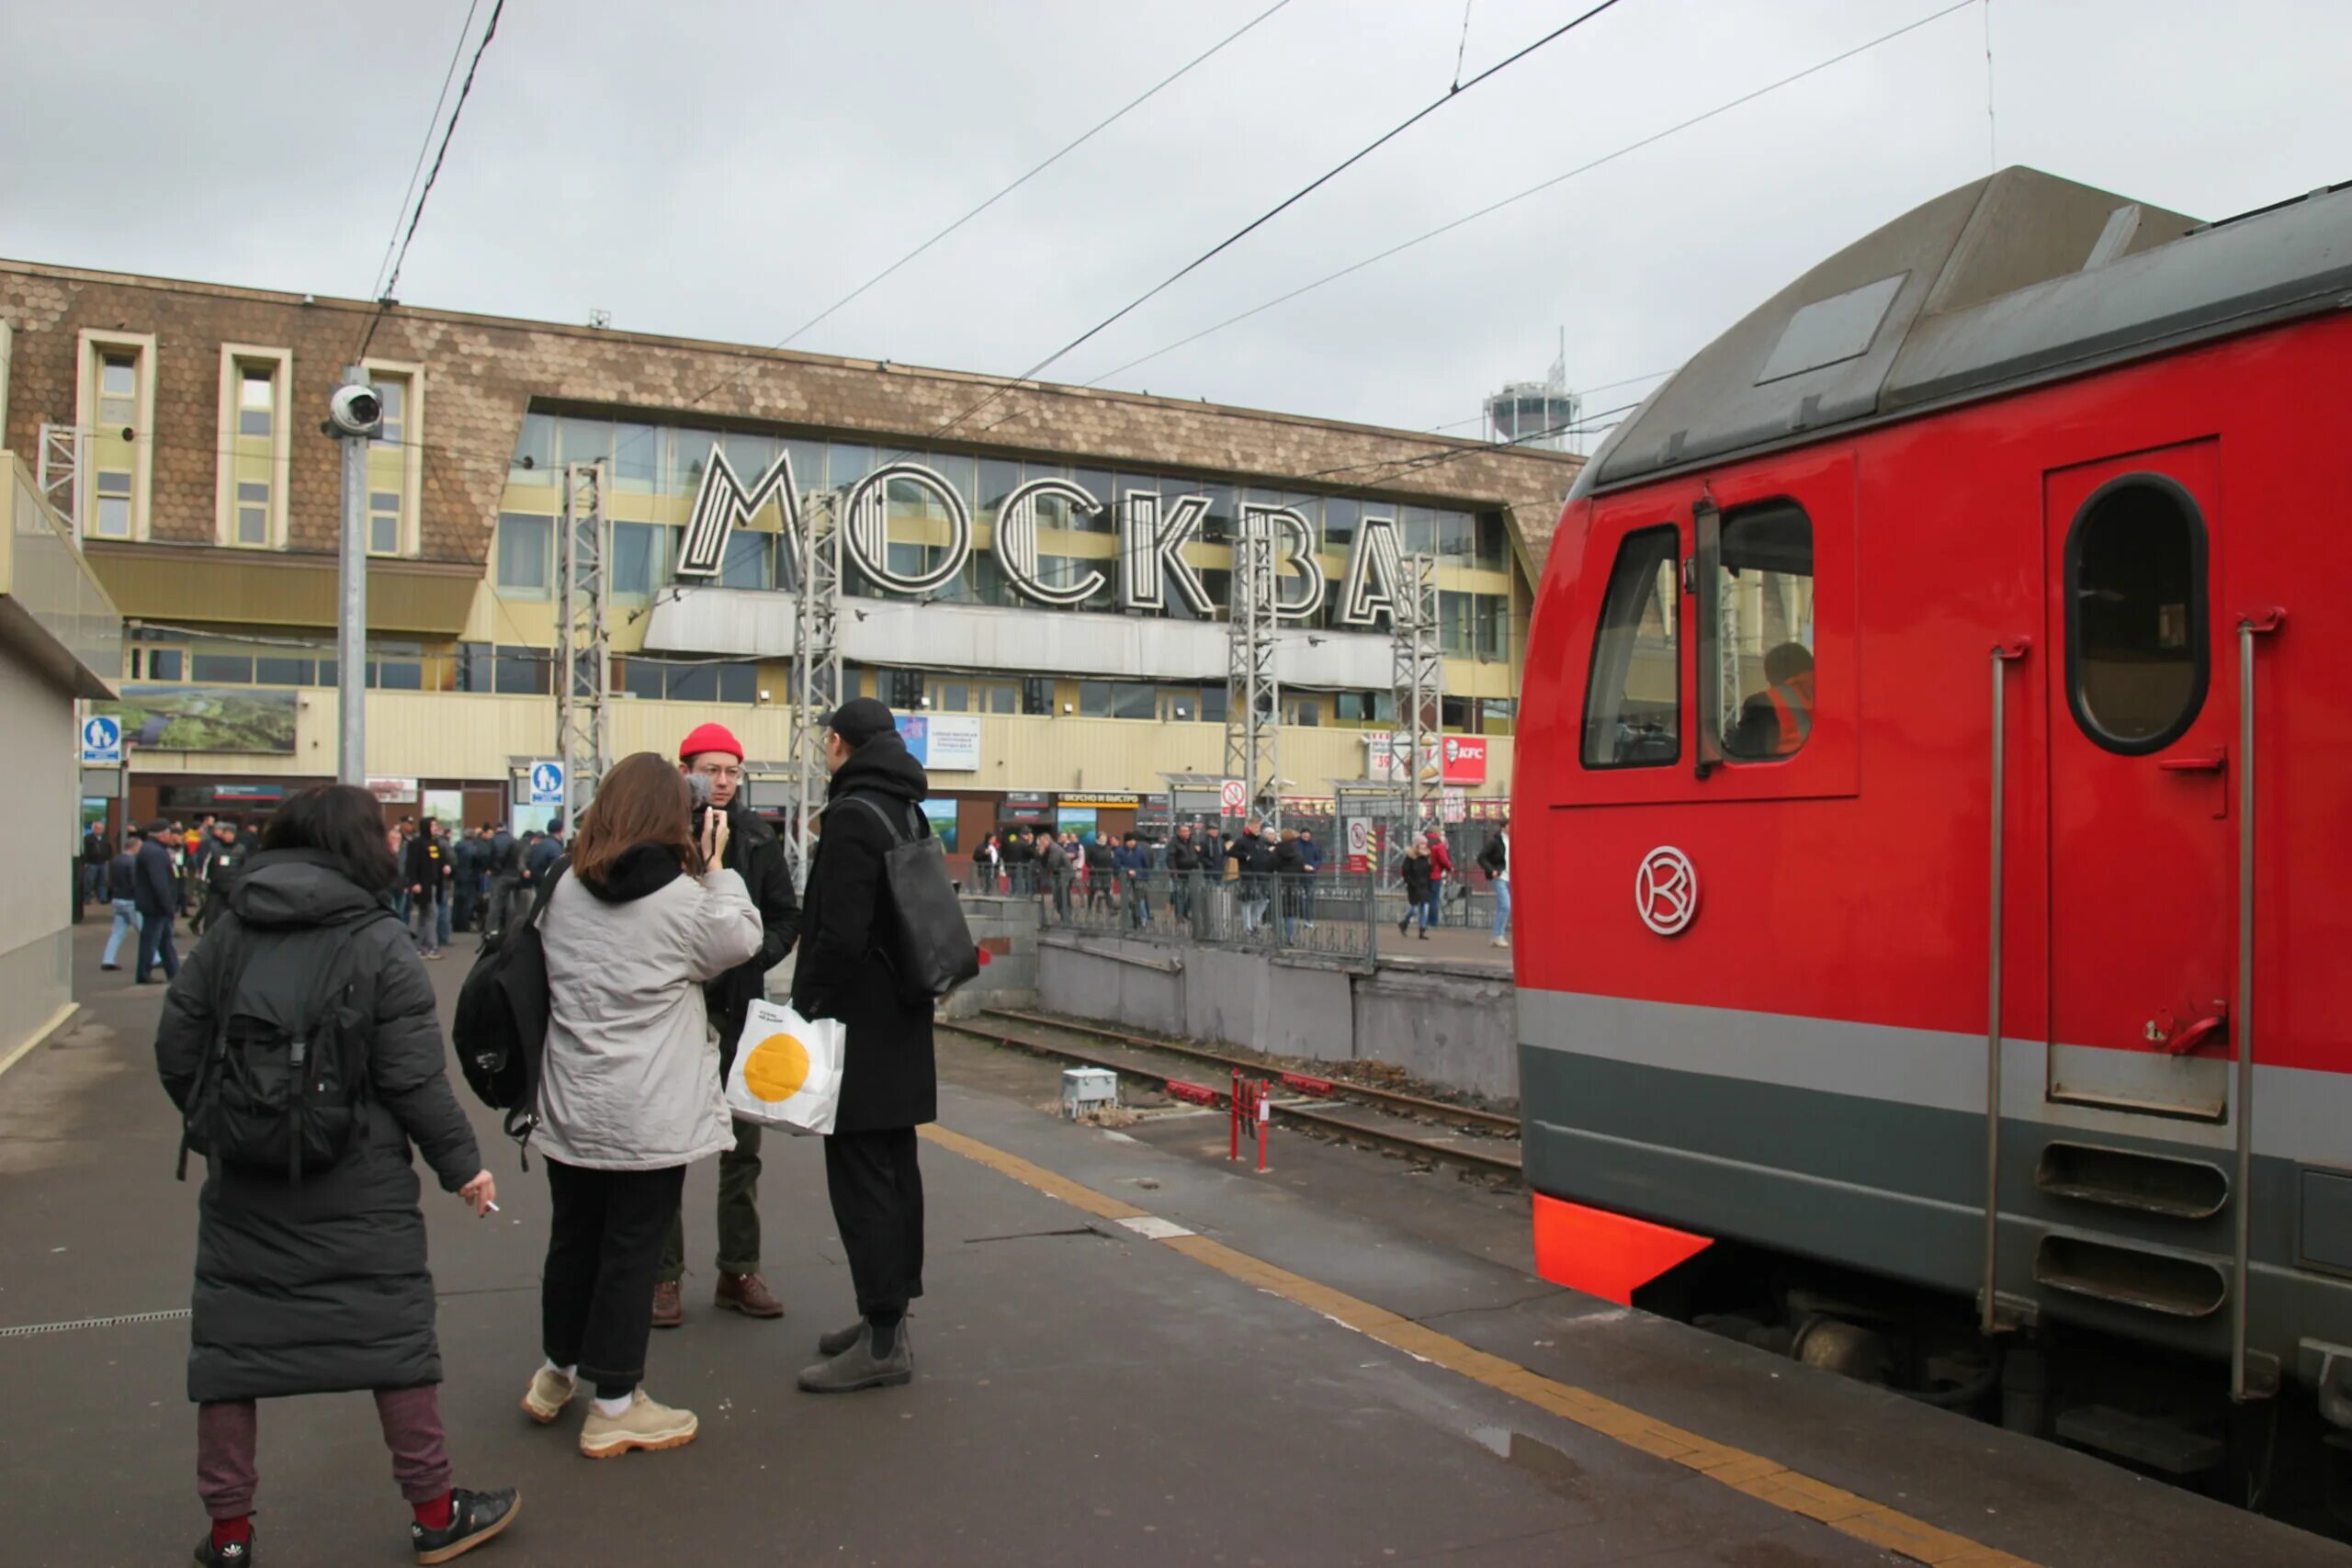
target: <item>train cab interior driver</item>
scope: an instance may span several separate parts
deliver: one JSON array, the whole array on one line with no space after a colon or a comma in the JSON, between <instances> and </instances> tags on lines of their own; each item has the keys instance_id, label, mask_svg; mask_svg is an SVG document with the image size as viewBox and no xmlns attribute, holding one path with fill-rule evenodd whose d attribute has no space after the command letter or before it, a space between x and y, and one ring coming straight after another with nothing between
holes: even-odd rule
<instances>
[{"instance_id":1,"label":"train cab interior driver","mask_svg":"<svg viewBox=\"0 0 2352 1568\"><path fill-rule=\"evenodd\" d=\"M1739 743L1727 748L1736 755L1774 758L1796 753L1809 735L1814 715L1814 661L1810 651L1796 642L1779 643L1765 655L1764 666L1767 686L1744 704L1738 728Z\"/></svg>"}]
</instances>

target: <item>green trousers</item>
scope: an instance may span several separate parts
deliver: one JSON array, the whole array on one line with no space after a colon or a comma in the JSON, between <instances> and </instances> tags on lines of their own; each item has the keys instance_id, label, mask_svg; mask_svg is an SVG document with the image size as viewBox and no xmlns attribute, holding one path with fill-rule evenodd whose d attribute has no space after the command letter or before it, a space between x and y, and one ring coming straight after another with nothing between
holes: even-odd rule
<instances>
[{"instance_id":1,"label":"green trousers","mask_svg":"<svg viewBox=\"0 0 2352 1568\"><path fill-rule=\"evenodd\" d=\"M760 1268L761 1233L755 1191L762 1168L761 1152L762 1125L737 1118L732 1122L736 1148L719 1155L717 1211L718 1247L716 1267L721 1272L740 1275L756 1273ZM658 1279L664 1283L681 1280L684 1270L685 1243L682 1211L673 1218L663 1249Z\"/></svg>"}]
</instances>

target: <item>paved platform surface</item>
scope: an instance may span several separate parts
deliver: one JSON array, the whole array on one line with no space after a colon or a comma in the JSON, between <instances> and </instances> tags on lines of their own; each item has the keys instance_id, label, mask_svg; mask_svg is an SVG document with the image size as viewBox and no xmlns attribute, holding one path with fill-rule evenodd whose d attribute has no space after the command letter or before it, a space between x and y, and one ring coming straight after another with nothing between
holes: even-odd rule
<instances>
[{"instance_id":1,"label":"paved platform surface","mask_svg":"<svg viewBox=\"0 0 2352 1568\"><path fill-rule=\"evenodd\" d=\"M2064 1453L1541 1283L1526 1272L1514 1197L1294 1138L1276 1142L1277 1172L1260 1179L1204 1160L1223 1125L1178 1117L1114 1135L1045 1116L1039 1064L947 1052L941 1134L923 1148L931 1210L930 1292L912 1319L919 1378L910 1388L822 1401L791 1388L816 1333L848 1318L849 1292L812 1140L772 1137L763 1187L768 1278L792 1308L782 1323L752 1323L708 1308L712 1166L689 1178L689 1323L653 1342L648 1388L702 1414L703 1434L690 1449L595 1464L576 1454L571 1424L537 1428L514 1406L537 1355L537 1277L547 1219L546 1191L477 1115L505 1213L479 1223L437 1193L427 1198L447 1374L443 1403L462 1483L522 1485L523 1517L471 1562L578 1565L722 1562L956 1564L1607 1564L1781 1568L1935 1561L1959 1568L2347 1564L2352 1552ZM197 1189L170 1179L178 1125L153 1077L150 1044L161 992L95 972L95 935L85 929L85 1021L0 1076L0 1331L171 1311L187 1304ZM0 1425L0 1565L177 1563L198 1532L182 1318L0 1335L0 1379L16 1417ZM405 1562L405 1520L364 1397L275 1401L262 1411L262 1563ZM464 965L435 966L446 1007Z\"/></svg>"}]
</instances>

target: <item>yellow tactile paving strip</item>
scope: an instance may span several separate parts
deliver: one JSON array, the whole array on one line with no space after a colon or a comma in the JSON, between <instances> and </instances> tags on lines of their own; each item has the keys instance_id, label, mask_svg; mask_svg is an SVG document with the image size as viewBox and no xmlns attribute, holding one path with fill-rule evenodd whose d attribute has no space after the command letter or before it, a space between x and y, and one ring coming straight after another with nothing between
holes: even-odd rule
<instances>
[{"instance_id":1,"label":"yellow tactile paving strip","mask_svg":"<svg viewBox=\"0 0 2352 1568\"><path fill-rule=\"evenodd\" d=\"M1769 1458L1710 1440L1579 1388L1553 1380L1374 1305L1199 1235L1168 1236L1160 1244L1228 1276L1295 1303L1389 1346L1646 1453L1675 1462L1782 1511L1809 1517L1851 1536L1936 1568L2039 1568L2029 1561L1976 1542L1789 1468ZM1117 1221L1148 1217L1148 1212L935 1123L920 1129L926 1140L1096 1217Z\"/></svg>"}]
</instances>

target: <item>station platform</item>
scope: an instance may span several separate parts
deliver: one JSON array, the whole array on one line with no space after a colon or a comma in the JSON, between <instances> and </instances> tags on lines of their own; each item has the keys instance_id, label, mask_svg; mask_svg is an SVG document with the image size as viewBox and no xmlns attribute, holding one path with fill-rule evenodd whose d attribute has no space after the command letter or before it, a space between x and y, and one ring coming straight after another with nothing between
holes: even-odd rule
<instances>
[{"instance_id":1,"label":"station platform","mask_svg":"<svg viewBox=\"0 0 2352 1568\"><path fill-rule=\"evenodd\" d=\"M1945 1568L2189 1568L2352 1564L2352 1551L2062 1450L1544 1283L1531 1273L1521 1195L1354 1150L1278 1134L1268 1175L1225 1165L1223 1116L1167 1116L1111 1132L1055 1118L1048 1065L943 1040L942 1123L927 1134L928 1292L911 1320L918 1378L909 1388L822 1400L792 1388L817 1335L853 1315L814 1140L771 1134L761 1189L768 1280L791 1310L781 1322L755 1323L710 1308L712 1163L689 1176L687 1325L653 1340L647 1388L701 1414L701 1436L686 1450L593 1464L575 1451L573 1421L538 1428L515 1405L537 1355L537 1276L548 1223L545 1182L475 1115L504 1212L481 1222L428 1191L450 1438L461 1484L519 1484L519 1520L469 1562L581 1566L719 1562L923 1564L1618 1564L1763 1568L1924 1562ZM75 1027L0 1071L0 1378L13 1417L0 1427L0 1565L178 1563L200 1531L184 1372L196 1188L171 1180L178 1122L153 1078L150 1048L162 990L98 973L91 931L78 932L86 1012ZM353 1394L263 1407L259 1563L406 1562L405 1522L368 1401ZM465 942L433 972L447 1008L465 970Z\"/></svg>"}]
</instances>

